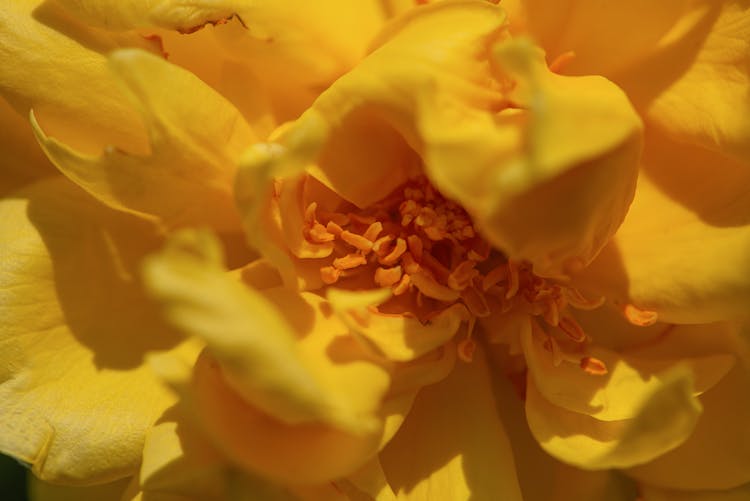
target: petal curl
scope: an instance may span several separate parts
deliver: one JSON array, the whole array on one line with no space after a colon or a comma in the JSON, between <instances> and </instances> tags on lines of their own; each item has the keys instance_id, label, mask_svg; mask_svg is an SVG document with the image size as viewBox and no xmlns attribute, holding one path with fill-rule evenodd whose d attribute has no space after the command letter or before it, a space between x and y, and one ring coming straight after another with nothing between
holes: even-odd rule
<instances>
[{"instance_id":1,"label":"petal curl","mask_svg":"<svg viewBox=\"0 0 750 501\"><path fill-rule=\"evenodd\" d=\"M641 399L640 413L632 419L621 421L600 421L585 414L569 411L554 405L544 398L531 377L527 381L526 404L527 419L532 433L543 449L563 462L582 468L595 470L628 467L647 462L683 443L693 431L701 413L701 405L693 395L692 377L688 371L676 368L663 378L663 382L655 391Z\"/></svg>"},{"instance_id":2,"label":"petal curl","mask_svg":"<svg viewBox=\"0 0 750 501\"><path fill-rule=\"evenodd\" d=\"M39 0L4 2L0 9L0 59L5 62L0 69L0 92L22 116L28 116L29 110L33 109L50 134L86 153L96 153L110 143L137 153L148 150L146 135L139 115L128 106L125 96L108 68L106 54L120 47L137 47L156 51L151 43L134 33L115 35L90 29L64 13L56 3Z\"/></svg>"},{"instance_id":3,"label":"petal curl","mask_svg":"<svg viewBox=\"0 0 750 501\"><path fill-rule=\"evenodd\" d=\"M148 127L152 151L148 156L134 155L109 147L99 156L91 156L78 152L44 133L38 123L34 122L35 132L45 152L64 174L110 207L158 218L171 228L191 224L209 224L221 230L233 229L239 224L231 196L235 161L241 150L254 140L254 135L234 107L193 75L146 52L128 49L115 52L110 57L111 67L130 92ZM191 99L188 106L184 99Z\"/></svg>"},{"instance_id":4,"label":"petal curl","mask_svg":"<svg viewBox=\"0 0 750 501\"><path fill-rule=\"evenodd\" d=\"M178 340L173 330L161 322L137 278L140 258L161 242L155 229L142 221L104 207L66 179L59 177L35 184L12 199L0 201L0 230L2 270L0 274L0 366L2 370L0 389L0 449L30 464L33 472L43 480L76 484L111 481L132 474L139 463L145 431L175 399L143 362L145 352L172 348Z\"/></svg>"}]
</instances>

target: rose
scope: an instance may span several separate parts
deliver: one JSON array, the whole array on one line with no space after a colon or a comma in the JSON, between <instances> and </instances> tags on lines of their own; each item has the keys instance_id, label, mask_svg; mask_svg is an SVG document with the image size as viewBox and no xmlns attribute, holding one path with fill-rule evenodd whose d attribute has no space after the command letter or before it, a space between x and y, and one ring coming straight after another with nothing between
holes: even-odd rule
<instances>
[{"instance_id":1,"label":"rose","mask_svg":"<svg viewBox=\"0 0 750 501\"><path fill-rule=\"evenodd\" d=\"M227 49L242 49L226 63L233 77L224 80L216 70L185 62L240 107L251 128L226 100L184 71L139 51L116 51L109 60L143 115L151 147L145 147L132 111L113 95L101 56L75 45L61 62L95 62L62 78L75 97L84 75L102 87L93 106L35 85L3 84L17 107L34 105L34 128L46 153L63 173L108 206L152 223L110 211L61 180L44 181L5 203L14 266L6 281L13 286L33 269L36 279L50 275L50 259L39 253L41 235L54 267L54 280L41 287L45 316L38 316L12 291L6 304L18 320L7 332L11 378L5 414L15 416L3 448L28 461L42 477L75 482L110 479L130 473L140 456L141 433L173 401L138 363L146 349L174 347L176 339L161 317L191 339L151 363L179 391L181 404L148 433L140 474L131 489L214 497L265 483L246 475L259 473L303 496L320 483L387 496L390 488L414 495L443 485L461 498L466 492L519 494L516 467L525 496L532 496L521 428L511 433L516 466L492 402L504 377L488 378L486 354L501 372L517 368L519 349L528 365L527 418L536 438L552 454L586 468L626 467L645 462L681 444L699 423L695 436L720 436L691 393L711 388L731 366L732 346L704 346L728 325L653 328L681 341L633 349L650 331L630 333L626 343L608 335L622 323L602 309L579 315L565 312L596 306L561 279L573 273L574 285L605 295L633 321L705 322L735 318L745 305L743 276L726 272L742 265L743 225L721 240L711 224L693 223L730 266L699 266L713 281L670 274L675 239L662 249L653 231L648 234L655 259L643 259L641 224L657 216L643 213L654 202L667 217L692 217L648 182L660 169L670 189L681 189L658 160L674 158L664 137L649 136L634 207L607 248L632 198L641 136L640 120L621 90L603 78L563 78L565 56L548 65L534 45L515 36L522 28L517 5L509 5L510 26L499 9L480 2L449 2L408 12L373 40L381 19L360 14L370 28L331 33L347 41L350 57L297 57L301 44L277 20L296 13L285 6L196 11L63 2L86 21L114 30L156 25L186 31L239 10L239 18L214 31ZM365 211L408 179L423 164L429 181L467 210L481 235L507 254L494 254L495 264L451 269L499 279L501 302L486 305L453 273L453 286L422 261L431 274L411 273L416 291L442 304L429 324L410 318L382 319L367 308L390 300L379 292L353 295L351 281L334 275L360 260L370 227L341 227L351 259L324 263L330 230L320 231L313 201L330 209L346 201ZM733 115L721 115L712 127L685 126L648 100L649 92L627 85L642 67L642 54L626 54L627 70L598 67L585 41L564 42L582 56L568 64L571 71L607 74L629 91L647 125L696 144L714 146L727 169L699 213L710 218L722 196L745 185L744 172L728 158L747 143ZM741 463L724 455L731 468L684 483L670 466L686 461L680 449L632 473L644 483L665 487L728 488L743 482ZM747 14L730 5L683 13L710 24L694 66L716 63L715 41ZM252 260L252 253L235 242L240 217L251 240L264 256L233 275L225 274L221 246L232 251L231 269ZM66 322L55 342L71 344L73 359L45 371L51 325L57 325ZM208 224L222 235L221 245L204 232L180 232L146 262L142 290L138 263L175 228ZM536 5L525 3L528 29L556 53ZM65 235L74 230L93 243L87 265ZM72 396L62 408L48 393L60 367L69 368L55 386ZM440 225L421 222L413 237L439 242ZM139 44L133 30L114 35L93 31L107 43ZM87 291L86 269L103 262L90 289L109 291L97 303ZM36 19L51 19L81 28L51 6L35 10ZM131 151L92 156L103 138ZM242 156L237 184L238 214L230 197L236 159L252 143ZM334 17L306 18L309 33L317 35ZM81 409L111 408L114 427L92 412L80 419ZM267 135L270 126L307 109L300 119ZM385 262L376 285L388 284L394 263ZM132 392L153 394L142 406L128 405ZM186 43L163 32L167 53ZM87 359L92 352L103 372L94 380ZM510 343L510 360L498 349L483 340ZM237 81L269 98L250 100ZM289 58L283 66L262 56L270 51ZM324 87L347 72L316 99L310 84ZM501 396L503 408L519 405L515 396ZM621 270L611 264L615 249L623 253ZM466 363L453 364L454 341ZM729 47L721 64L738 64ZM648 37L668 31L659 21ZM460 209L450 210L452 221L465 219ZM226 460L246 473L238 480ZM212 42L199 30L198 47ZM61 61L46 60L55 76ZM551 291L558 302L534 296ZM413 193L432 189L421 180ZM646 426L656 414L662 426ZM596 11L581 4L582 17ZM31 52L16 50L19 62ZM100 451L118 451L104 460Z\"/></svg>"}]
</instances>

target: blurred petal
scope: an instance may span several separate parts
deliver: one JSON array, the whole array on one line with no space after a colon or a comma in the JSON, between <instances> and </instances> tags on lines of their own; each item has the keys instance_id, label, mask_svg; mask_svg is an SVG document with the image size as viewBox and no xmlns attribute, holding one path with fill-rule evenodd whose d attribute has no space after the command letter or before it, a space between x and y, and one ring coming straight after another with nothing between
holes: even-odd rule
<instances>
[{"instance_id":1,"label":"blurred petal","mask_svg":"<svg viewBox=\"0 0 750 501\"><path fill-rule=\"evenodd\" d=\"M399 498L426 500L441 497L447 499L489 499L520 500L521 496L516 475L513 457L505 430L497 414L488 371L483 352L478 352L472 363L459 363L449 377L437 384L426 387L420 392L403 426L379 456L390 485Z\"/></svg>"},{"instance_id":2,"label":"blurred petal","mask_svg":"<svg viewBox=\"0 0 750 501\"><path fill-rule=\"evenodd\" d=\"M746 367L738 365L713 389L700 396L700 400L704 410L694 432L684 444L651 462L627 471L636 479L645 483L670 489L700 490L729 489L750 482L750 431L747 424L750 419L750 403L747 398L750 391L750 374Z\"/></svg>"},{"instance_id":3,"label":"blurred petal","mask_svg":"<svg viewBox=\"0 0 750 501\"><path fill-rule=\"evenodd\" d=\"M610 245L582 276L592 289L623 305L630 303L641 309L656 312L664 322L703 323L746 315L750 291L750 216L750 171L732 160L705 149L674 143L654 134L648 138L644 174L639 178L636 196L625 221Z\"/></svg>"},{"instance_id":4,"label":"blurred petal","mask_svg":"<svg viewBox=\"0 0 750 501\"><path fill-rule=\"evenodd\" d=\"M44 480L74 484L105 482L133 474L140 460L145 431L175 398L159 383L142 359L147 351L172 347L177 342L174 332L161 322L142 291L136 274L141 257L160 243L155 230L144 222L106 208L60 176L31 186L15 198L0 201L0 260L3 264L0 280L0 315L4 320L0 329L0 449L30 464L34 473Z\"/></svg>"},{"instance_id":5,"label":"blurred petal","mask_svg":"<svg viewBox=\"0 0 750 501\"><path fill-rule=\"evenodd\" d=\"M164 251L151 257L145 267L146 282L154 297L162 303L166 317L185 332L205 340L211 351L220 360L230 385L254 405L289 424L316 421L358 429L367 428L374 419L372 415L387 387L389 379L385 371L356 353L352 338L345 336L348 329L334 317L330 306L318 296L302 294L279 288L258 292L248 288L224 272L219 244L207 233L185 232L175 236ZM337 363L342 356L348 363Z\"/></svg>"},{"instance_id":6,"label":"blurred petal","mask_svg":"<svg viewBox=\"0 0 750 501\"><path fill-rule=\"evenodd\" d=\"M6 62L0 69L0 93L25 117L32 107L38 118L50 135L87 153L96 153L110 143L137 153L147 151L146 135L138 114L130 108L108 67L105 54L121 46L151 48L151 43L136 34L113 35L87 28L62 12L55 3L38 0L19 0L5 3L0 8L0 59Z\"/></svg>"},{"instance_id":7,"label":"blurred petal","mask_svg":"<svg viewBox=\"0 0 750 501\"><path fill-rule=\"evenodd\" d=\"M136 50L121 50L112 54L110 60L113 70L130 91L147 124L152 150L149 156L134 155L110 147L100 156L85 155L47 136L35 122L35 131L44 150L61 171L93 195L112 207L131 212L155 216L171 227L193 224L210 224L221 230L236 228L238 221L231 195L235 161L242 149L254 139L252 132L234 107L191 74L148 53ZM185 105L186 98L190 100L190 106Z\"/></svg>"},{"instance_id":8,"label":"blurred petal","mask_svg":"<svg viewBox=\"0 0 750 501\"><path fill-rule=\"evenodd\" d=\"M637 417L644 402L664 384L665 373L677 365L683 365L690 373L696 395L703 393L718 383L734 365L735 358L729 354L690 358L673 357L657 359L641 358L630 355L620 355L613 351L591 346L587 353L604 363L609 371L605 376L593 375L581 370L580 366L564 360L555 367L552 354L544 349L542 340L534 337L528 332L521 338L530 374L540 395L552 404L570 411L588 415L602 421L617 421Z\"/></svg>"},{"instance_id":9,"label":"blurred petal","mask_svg":"<svg viewBox=\"0 0 750 501\"><path fill-rule=\"evenodd\" d=\"M590 261L615 231L624 217L633 194L640 150L640 121L623 93L611 83L600 77L565 77L554 74L547 69L540 52L525 40L514 40L497 45L494 50L499 71L518 83L509 97L515 107L495 114L467 110L448 101L426 106L420 125L426 141L426 165L431 178L439 188L462 203L491 242L512 258L530 260L539 274L558 274L570 266L577 267Z\"/></svg>"},{"instance_id":10,"label":"blurred petal","mask_svg":"<svg viewBox=\"0 0 750 501\"><path fill-rule=\"evenodd\" d=\"M673 449L683 443L693 431L701 413L701 405L693 395L692 375L688 370L678 367L662 378L662 384L651 393L640 398L640 412L632 419L621 421L600 421L588 415L566 410L551 403L543 397L530 375L527 382L526 401L527 420L532 433L543 449L558 459L572 465L587 469L603 469L628 467L647 462Z\"/></svg>"}]
</instances>

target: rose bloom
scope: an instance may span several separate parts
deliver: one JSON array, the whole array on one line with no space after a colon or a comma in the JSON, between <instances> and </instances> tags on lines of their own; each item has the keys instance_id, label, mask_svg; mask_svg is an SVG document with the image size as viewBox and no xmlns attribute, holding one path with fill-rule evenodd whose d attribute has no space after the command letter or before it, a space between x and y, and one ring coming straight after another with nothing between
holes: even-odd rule
<instances>
[{"instance_id":1,"label":"rose bloom","mask_svg":"<svg viewBox=\"0 0 750 501\"><path fill-rule=\"evenodd\" d=\"M0 450L29 466L35 499L462 500L737 500L750 498L750 377L745 336L750 300L750 5L746 0L568 1L207 0L144 2L105 0L8 0L0 3L0 152L0 320Z\"/></svg>"}]
</instances>

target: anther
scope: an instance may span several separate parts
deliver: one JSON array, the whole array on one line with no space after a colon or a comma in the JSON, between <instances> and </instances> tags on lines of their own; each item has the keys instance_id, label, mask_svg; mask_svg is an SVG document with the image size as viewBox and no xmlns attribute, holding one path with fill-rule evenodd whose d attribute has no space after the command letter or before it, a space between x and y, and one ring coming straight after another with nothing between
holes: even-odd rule
<instances>
[{"instance_id":1,"label":"anther","mask_svg":"<svg viewBox=\"0 0 750 501\"><path fill-rule=\"evenodd\" d=\"M440 284L431 277L422 271L411 276L411 280L415 287L426 296L440 301L449 302L455 302L460 296L458 292Z\"/></svg>"},{"instance_id":2,"label":"anther","mask_svg":"<svg viewBox=\"0 0 750 501\"><path fill-rule=\"evenodd\" d=\"M382 287L389 287L397 283L402 277L402 270L401 266L397 266L392 268L386 268L380 267L376 269L374 276L374 280L376 284Z\"/></svg>"},{"instance_id":3,"label":"anther","mask_svg":"<svg viewBox=\"0 0 750 501\"><path fill-rule=\"evenodd\" d=\"M561 317L559 321L558 326L570 339L577 343L582 343L586 341L587 337L585 333L579 324L571 317L566 315Z\"/></svg>"},{"instance_id":4,"label":"anther","mask_svg":"<svg viewBox=\"0 0 750 501\"><path fill-rule=\"evenodd\" d=\"M652 325L658 320L658 313L653 311L645 310L640 309L631 304L626 304L623 309L623 312L627 320L634 325L643 327Z\"/></svg>"},{"instance_id":5,"label":"anther","mask_svg":"<svg viewBox=\"0 0 750 501\"><path fill-rule=\"evenodd\" d=\"M341 270L337 269L332 266L327 266L320 269L320 275L322 280L325 284L329 285L333 284L337 282L341 275Z\"/></svg>"},{"instance_id":6,"label":"anther","mask_svg":"<svg viewBox=\"0 0 750 501\"><path fill-rule=\"evenodd\" d=\"M340 270L345 270L352 269L367 263L366 257L360 254L352 253L340 258L334 259L333 264L334 267Z\"/></svg>"},{"instance_id":7,"label":"anther","mask_svg":"<svg viewBox=\"0 0 750 501\"><path fill-rule=\"evenodd\" d=\"M411 234L407 238L407 242L408 248L414 258L418 261L422 261L423 251L423 243L421 239L416 235Z\"/></svg>"},{"instance_id":8,"label":"anther","mask_svg":"<svg viewBox=\"0 0 750 501\"><path fill-rule=\"evenodd\" d=\"M335 235L331 233L321 224L316 222L308 232L309 238L315 243L323 243L330 242L335 240Z\"/></svg>"},{"instance_id":9,"label":"anther","mask_svg":"<svg viewBox=\"0 0 750 501\"><path fill-rule=\"evenodd\" d=\"M518 266L515 262L510 260L507 262L508 274L508 289L506 293L506 299L510 299L514 297L517 293L519 289L520 285L520 280Z\"/></svg>"},{"instance_id":10,"label":"anther","mask_svg":"<svg viewBox=\"0 0 750 501\"><path fill-rule=\"evenodd\" d=\"M477 344L471 337L467 337L459 342L457 346L457 355L463 362L470 363L473 361L473 357L476 350Z\"/></svg>"},{"instance_id":11,"label":"anther","mask_svg":"<svg viewBox=\"0 0 750 501\"><path fill-rule=\"evenodd\" d=\"M377 222L372 223L365 232L362 236L371 242L375 242L378 236L383 230L383 224L379 221L375 221Z\"/></svg>"},{"instance_id":12,"label":"anther","mask_svg":"<svg viewBox=\"0 0 750 501\"><path fill-rule=\"evenodd\" d=\"M606 298L602 296L595 300L591 300L584 297L577 289L570 287L565 287L563 291L564 296L568 303L575 308L581 310L593 310L598 308L603 305L606 300Z\"/></svg>"},{"instance_id":13,"label":"anther","mask_svg":"<svg viewBox=\"0 0 750 501\"><path fill-rule=\"evenodd\" d=\"M396 263L398 260L407 249L406 241L401 238L397 238L396 244L389 254L380 260L381 264L390 265Z\"/></svg>"},{"instance_id":14,"label":"anther","mask_svg":"<svg viewBox=\"0 0 750 501\"><path fill-rule=\"evenodd\" d=\"M487 291L492 287L501 281L507 278L508 274L508 268L506 264L502 264L494 268L488 273L483 277L482 284L482 290Z\"/></svg>"},{"instance_id":15,"label":"anther","mask_svg":"<svg viewBox=\"0 0 750 501\"><path fill-rule=\"evenodd\" d=\"M408 291L411 283L410 275L404 274L398 284L394 286L392 290L394 295L395 296L399 296L403 294Z\"/></svg>"},{"instance_id":16,"label":"anther","mask_svg":"<svg viewBox=\"0 0 750 501\"><path fill-rule=\"evenodd\" d=\"M373 246L373 242L367 238L361 235L356 234L346 230L344 230L340 235L341 239L352 246L366 253L371 251Z\"/></svg>"},{"instance_id":17,"label":"anther","mask_svg":"<svg viewBox=\"0 0 750 501\"><path fill-rule=\"evenodd\" d=\"M583 370L589 374L596 375L606 375L608 372L608 370L605 363L600 360L596 358L592 357L584 357L580 359L580 366Z\"/></svg>"}]
</instances>

